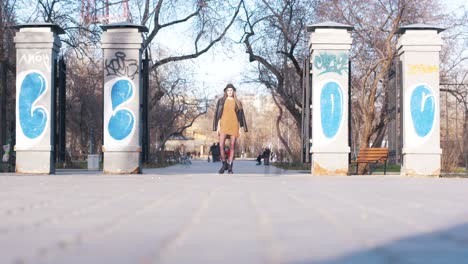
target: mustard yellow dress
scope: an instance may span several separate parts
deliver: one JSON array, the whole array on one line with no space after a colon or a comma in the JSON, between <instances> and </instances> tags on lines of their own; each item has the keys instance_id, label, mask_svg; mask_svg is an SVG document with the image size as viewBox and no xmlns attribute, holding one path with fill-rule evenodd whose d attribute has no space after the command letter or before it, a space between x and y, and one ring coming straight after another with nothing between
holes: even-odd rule
<instances>
[{"instance_id":1,"label":"mustard yellow dress","mask_svg":"<svg viewBox=\"0 0 468 264\"><path fill-rule=\"evenodd\" d=\"M220 132L224 134L229 135L236 137L239 137L239 123L237 117L237 115L235 109L235 100L233 99L228 99L226 98L223 109L223 112L220 121Z\"/></svg>"}]
</instances>

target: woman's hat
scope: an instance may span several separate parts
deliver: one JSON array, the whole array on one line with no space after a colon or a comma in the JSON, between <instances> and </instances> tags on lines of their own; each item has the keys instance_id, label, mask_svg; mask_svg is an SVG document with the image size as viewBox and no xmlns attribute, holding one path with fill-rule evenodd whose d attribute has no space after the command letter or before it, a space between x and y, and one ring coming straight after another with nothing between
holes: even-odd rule
<instances>
[{"instance_id":1,"label":"woman's hat","mask_svg":"<svg viewBox=\"0 0 468 264\"><path fill-rule=\"evenodd\" d=\"M223 91L225 92L228 88L232 88L235 92L236 90L236 88L232 85L234 84L229 84L231 83L227 84Z\"/></svg>"}]
</instances>

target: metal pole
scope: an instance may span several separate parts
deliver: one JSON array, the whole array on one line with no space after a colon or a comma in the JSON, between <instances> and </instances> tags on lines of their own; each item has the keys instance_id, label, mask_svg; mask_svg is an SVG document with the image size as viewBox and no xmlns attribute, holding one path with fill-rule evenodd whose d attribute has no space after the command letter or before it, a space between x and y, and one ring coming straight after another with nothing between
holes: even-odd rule
<instances>
[{"instance_id":1,"label":"metal pole","mask_svg":"<svg viewBox=\"0 0 468 264\"><path fill-rule=\"evenodd\" d=\"M456 97L455 100L456 98L455 103L455 138L457 146L459 144L458 129L458 100Z\"/></svg>"},{"instance_id":2,"label":"metal pole","mask_svg":"<svg viewBox=\"0 0 468 264\"><path fill-rule=\"evenodd\" d=\"M123 3L123 16L125 17L126 21L130 21L129 14L129 9L128 0L124 0Z\"/></svg>"},{"instance_id":3,"label":"metal pole","mask_svg":"<svg viewBox=\"0 0 468 264\"><path fill-rule=\"evenodd\" d=\"M398 99L399 83L400 85L399 78L399 58L397 57L394 61L395 68L394 91L394 113L395 111L394 120L394 136L393 134L394 142L394 147L395 155L394 160L395 164L399 163L399 139L398 135L399 115L399 103Z\"/></svg>"},{"instance_id":4,"label":"metal pole","mask_svg":"<svg viewBox=\"0 0 468 264\"><path fill-rule=\"evenodd\" d=\"M59 80L59 64L58 59L54 59L53 62L52 68L54 72L53 75L53 79L52 83L54 88L51 94L52 99L51 108L51 119L55 121L50 125L52 125L50 130L53 135L52 146L53 148L51 154L51 166L55 166L57 160L58 154L58 144L57 146L58 138L58 133L57 122L59 114L57 112L58 108L58 104Z\"/></svg>"},{"instance_id":5,"label":"metal pole","mask_svg":"<svg viewBox=\"0 0 468 264\"><path fill-rule=\"evenodd\" d=\"M62 56L59 60L59 67L58 77L59 93L58 97L59 103L58 107L59 113L59 118L58 123L59 121L58 142L58 162L65 162L65 158L66 136L66 65Z\"/></svg>"},{"instance_id":6,"label":"metal pole","mask_svg":"<svg viewBox=\"0 0 468 264\"><path fill-rule=\"evenodd\" d=\"M302 144L301 153L301 159L304 164L306 161L306 137L307 139L306 132L305 134L307 124L305 123L307 122L306 117L306 113L305 113L307 105L306 90L307 89L306 82L307 75L306 71L307 59L309 57L306 57L306 61L304 63L304 67L302 87L303 91L302 92L302 103L301 122L301 146Z\"/></svg>"},{"instance_id":7,"label":"metal pole","mask_svg":"<svg viewBox=\"0 0 468 264\"><path fill-rule=\"evenodd\" d=\"M348 146L351 147L352 145L352 106L351 108L352 102L352 91L351 72L351 60L349 60L348 63ZM351 162L352 151L350 151L350 153L348 155L348 164L352 163Z\"/></svg>"},{"instance_id":8,"label":"metal pole","mask_svg":"<svg viewBox=\"0 0 468 264\"><path fill-rule=\"evenodd\" d=\"M142 118L142 162L147 162L149 158L149 138L148 115L148 100L149 78L149 66L148 51L146 48L145 53L145 59L142 60L143 67L142 74Z\"/></svg>"},{"instance_id":9,"label":"metal pole","mask_svg":"<svg viewBox=\"0 0 468 264\"><path fill-rule=\"evenodd\" d=\"M312 66L310 63L310 58L309 56L308 63L308 68L307 68L309 73L308 76L307 95L308 101L307 118L308 122L307 133L308 137L307 146L307 163L311 163L311 148L312 142L311 144L312 134L312 125L313 121L312 108L312 101L313 79L313 73L311 73L311 70Z\"/></svg>"},{"instance_id":10,"label":"metal pole","mask_svg":"<svg viewBox=\"0 0 468 264\"><path fill-rule=\"evenodd\" d=\"M311 126L310 111L311 111L310 107L311 101L311 89L310 84L311 86L310 61L310 53L306 58L304 65L303 84L302 82L303 87L303 91L302 122L302 131L301 135L302 139L302 163L310 163L310 152Z\"/></svg>"},{"instance_id":11,"label":"metal pole","mask_svg":"<svg viewBox=\"0 0 468 264\"><path fill-rule=\"evenodd\" d=\"M6 134L7 128L6 111L6 107L7 99L6 101L7 93L7 68L6 61L4 60L0 62L0 83L1 89L0 94L1 92L0 99L0 113L0 147L6 144Z\"/></svg>"},{"instance_id":12,"label":"metal pole","mask_svg":"<svg viewBox=\"0 0 468 264\"><path fill-rule=\"evenodd\" d=\"M399 137L397 148L398 152L397 155L397 159L401 165L402 164L403 164L402 154L403 138L403 124L402 111L401 111L403 103L403 95L402 97L403 89L403 82L402 73L403 69L402 67L402 63L400 59L397 60L398 63L397 66L397 83L399 86L396 92L399 99L398 102L398 108L397 106L399 127L398 133Z\"/></svg>"},{"instance_id":13,"label":"metal pole","mask_svg":"<svg viewBox=\"0 0 468 264\"><path fill-rule=\"evenodd\" d=\"M446 136L445 141L448 142L449 135L448 118L448 94L450 93L446 92L445 100L446 116Z\"/></svg>"}]
</instances>

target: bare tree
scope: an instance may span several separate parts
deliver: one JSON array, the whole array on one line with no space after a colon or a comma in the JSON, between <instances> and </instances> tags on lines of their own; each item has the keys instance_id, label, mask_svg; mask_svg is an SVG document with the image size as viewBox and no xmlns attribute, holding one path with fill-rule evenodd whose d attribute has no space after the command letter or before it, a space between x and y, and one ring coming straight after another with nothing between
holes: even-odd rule
<instances>
[{"instance_id":1,"label":"bare tree","mask_svg":"<svg viewBox=\"0 0 468 264\"><path fill-rule=\"evenodd\" d=\"M251 5L243 4L245 19L244 34L241 40L246 48L250 62L258 62L258 76L251 78L255 81L261 83L270 90L278 105L284 106L294 119L298 131L300 131L302 119L300 110L302 106L302 85L303 71L302 66L307 54L307 45L304 34L306 22L312 15L312 8L316 2L295 0L289 1L272 1L260 0ZM282 107L277 119L278 137L285 143L279 124L282 117ZM296 157L289 147L285 145L290 155Z\"/></svg>"},{"instance_id":2,"label":"bare tree","mask_svg":"<svg viewBox=\"0 0 468 264\"><path fill-rule=\"evenodd\" d=\"M155 139L156 144L155 149L164 151L167 140L172 136L182 134L186 129L192 126L195 120L206 113L208 108L209 102L206 96L203 96L201 89L194 86L192 81L188 78L189 74L189 70L181 65L176 63L166 65L153 72L152 77L153 88L151 91L151 100L149 104L151 138Z\"/></svg>"},{"instance_id":3,"label":"bare tree","mask_svg":"<svg viewBox=\"0 0 468 264\"><path fill-rule=\"evenodd\" d=\"M446 136L442 146L445 151L443 155L449 151L453 151L458 149L462 150L455 153L462 155L460 156L445 157L453 164L458 165L458 161L462 158L465 166L466 171L468 172L468 81L468 70L466 70L459 80L453 79L453 83L445 82L447 83L441 83L441 87L440 91L445 92L452 95L455 99L455 109L453 109L453 104L451 107L453 112L458 116L458 104L463 109L461 114L463 117L462 131L461 138L461 143L459 140L458 129L452 128L446 124L445 130ZM452 145L449 141L447 135L451 129L456 139ZM458 118L455 118L453 123L458 124ZM450 107L447 104L446 108ZM445 113L446 116L450 113Z\"/></svg>"},{"instance_id":4,"label":"bare tree","mask_svg":"<svg viewBox=\"0 0 468 264\"><path fill-rule=\"evenodd\" d=\"M65 59L67 66L66 85L67 89L66 96L66 132L67 160L80 158L89 153L97 152L102 141L102 114L102 90L102 71L101 50L97 48L99 43L101 30L95 21L82 20L80 14L80 1L64 0L38 0L30 13L30 6L23 6L24 13L22 17L22 23L35 22L45 22L57 24L66 32L59 36L62 42L62 50L61 54Z\"/></svg>"},{"instance_id":5,"label":"bare tree","mask_svg":"<svg viewBox=\"0 0 468 264\"><path fill-rule=\"evenodd\" d=\"M74 52L77 57L82 58L82 57L95 56L95 47L97 47L100 41L101 29L99 28L98 21L92 21L82 20L80 14L80 1L68 0L38 0L36 7L29 17L26 18L24 22L43 22L54 23L60 26L66 32L59 37L64 44L62 48L65 51L70 50ZM94 10L94 12L98 12L98 10Z\"/></svg>"},{"instance_id":6,"label":"bare tree","mask_svg":"<svg viewBox=\"0 0 468 264\"><path fill-rule=\"evenodd\" d=\"M102 71L102 66L99 60L97 61L86 58L79 58L71 51L66 54L68 67L73 70L67 71L67 91L66 95L67 99L66 109L67 115L67 144L70 154L75 158L81 157L86 154L97 153L100 145L102 145L102 129L103 125L102 121L103 103L102 84L103 80Z\"/></svg>"},{"instance_id":7,"label":"bare tree","mask_svg":"<svg viewBox=\"0 0 468 264\"><path fill-rule=\"evenodd\" d=\"M156 149L164 149L165 142L173 135L183 133L197 118L206 113L207 109L207 98L192 92L189 86L193 87L194 83L189 81L182 73L188 74L188 70L180 71L181 66L172 64L192 60L209 51L214 45L221 42L237 18L243 0L223 1L204 1L200 0L184 1L177 0L169 1L161 0L157 1L141 0L139 4L139 15L133 16L133 20L139 20L140 24L150 28L150 32L145 36L144 47L148 49L152 62L151 68L153 77L150 81L149 104L151 138L157 140ZM160 35L166 30L175 30L185 29L188 34L183 34L182 40L193 47L184 54L173 50L171 51L156 44ZM170 69L180 69L175 71Z\"/></svg>"},{"instance_id":8,"label":"bare tree","mask_svg":"<svg viewBox=\"0 0 468 264\"><path fill-rule=\"evenodd\" d=\"M442 21L442 14L437 10L442 10L436 1L430 0L417 1L411 0L373 1L343 0L335 0L322 3L318 9L318 15L324 20L331 20L355 26L354 43L352 50L352 90L354 103L353 114L359 116L353 126L360 137L358 145L363 147L372 146L376 147L380 146L384 137L387 124L391 113L388 112L388 73L397 54L396 50L397 32L402 25L417 23L436 24ZM364 173L366 168L362 168L360 173Z\"/></svg>"},{"instance_id":9,"label":"bare tree","mask_svg":"<svg viewBox=\"0 0 468 264\"><path fill-rule=\"evenodd\" d=\"M458 7L454 13L450 15L450 20L447 24L447 29L444 33L444 44L441 54L441 91L449 94L455 98L454 110L452 106L451 111L455 113L455 128L451 128L449 124L445 123L445 137L441 144L443 151L443 159L449 160L459 166L459 160L463 160L466 172L468 172L468 52L467 48L468 38L468 10L464 7ZM447 135L452 132L456 139L455 146L447 146L450 144ZM445 157L448 152L456 149L460 149L457 157ZM459 113L463 119L461 132L457 129ZM445 109L450 111L450 107L446 105ZM460 106L462 109L461 113L458 112ZM447 104L447 100L443 103ZM449 113L445 113L447 116Z\"/></svg>"},{"instance_id":10,"label":"bare tree","mask_svg":"<svg viewBox=\"0 0 468 264\"><path fill-rule=\"evenodd\" d=\"M298 153L299 144L296 139L296 133L293 119L288 112L283 110L282 117L279 124L274 117L279 115L280 110L273 100L272 96L267 93L240 93L238 97L242 100L247 122L249 126L249 132L244 134L241 130L241 135L236 145L236 155L242 154L248 158L255 158L258 154L263 152L267 146L277 155L278 161L293 160L293 157L289 156L283 145L285 144L291 149L292 153ZM211 103L207 113L195 121L195 133L202 134L206 141L211 143L219 141L217 134L212 130L214 113L216 105ZM284 136L285 143L280 142L277 131L279 125ZM208 130L213 132L206 133Z\"/></svg>"},{"instance_id":11,"label":"bare tree","mask_svg":"<svg viewBox=\"0 0 468 264\"><path fill-rule=\"evenodd\" d=\"M152 70L167 63L181 61L196 58L210 50L214 45L222 40L237 18L243 0L227 1L194 0L190 1L174 0L169 1L159 0L153 5L151 0L146 0L142 3L144 7L141 16L141 24L149 27L150 31L145 38L144 47L151 47L151 43L155 40L160 32L174 28L179 28L184 26L190 29L190 34L184 35L186 43L193 45L192 51L187 54L180 54L174 53L164 57L154 59Z\"/></svg>"},{"instance_id":12,"label":"bare tree","mask_svg":"<svg viewBox=\"0 0 468 264\"><path fill-rule=\"evenodd\" d=\"M14 76L16 73L16 56L13 39L14 35L14 30L12 27L16 22L16 16L15 14L16 0L4 0L0 2L0 145L7 144L8 140L14 139L14 135L15 105L15 95L16 93Z\"/></svg>"},{"instance_id":13,"label":"bare tree","mask_svg":"<svg viewBox=\"0 0 468 264\"><path fill-rule=\"evenodd\" d=\"M242 0L228 1L182 1L178 0L166 1L161 0L157 1L139 0L131 6L132 10L140 10L129 18L135 23L147 26L151 31L144 36L144 49L148 49L150 56L156 54L165 56L157 56L151 65L154 83L150 84L150 112L152 128L159 128L157 132L162 138L162 148L169 135L176 133L181 133L192 124L195 119L204 112L203 107L206 98L197 98L197 95L187 92L187 78L169 71L157 69L171 63L186 61L196 58L207 51L223 39L229 29L233 24L238 14ZM104 19L100 20L96 17L89 19L76 20L80 11L80 2L68 0L38 0L35 12L29 16L28 21L42 20L60 25L67 33L60 38L65 44L65 53L69 61L68 69L73 69L73 73L68 74L68 92L67 96L69 111L68 124L69 128L67 131L74 134L68 137L78 149L82 149L87 145L89 133L103 121L98 118L90 118L89 115L102 107L102 100L92 101L102 96L99 82L102 78L94 71L101 68L100 56L101 51L97 48L101 31L96 23L106 23L110 21ZM161 50L159 46L155 44L157 37L165 30L179 30L183 28L189 34L184 34L186 43L193 43L192 53L184 54L174 51ZM100 13L105 6L94 6L93 14ZM102 142L100 133L94 132L97 142ZM109 1L111 5L117 5L122 1ZM89 98L90 102L86 102L81 98Z\"/></svg>"},{"instance_id":14,"label":"bare tree","mask_svg":"<svg viewBox=\"0 0 468 264\"><path fill-rule=\"evenodd\" d=\"M14 33L14 29L11 28L16 22L15 10L16 2L15 0L5 0L0 3L0 60L7 61L9 71L15 72L15 64L13 63L15 58L15 51L13 41Z\"/></svg>"}]
</instances>

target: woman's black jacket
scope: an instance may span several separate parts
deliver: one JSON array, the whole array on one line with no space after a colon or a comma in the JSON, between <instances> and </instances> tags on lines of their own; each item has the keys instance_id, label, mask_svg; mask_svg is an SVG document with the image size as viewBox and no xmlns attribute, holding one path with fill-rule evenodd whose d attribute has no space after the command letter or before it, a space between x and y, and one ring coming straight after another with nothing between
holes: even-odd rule
<instances>
[{"instance_id":1,"label":"woman's black jacket","mask_svg":"<svg viewBox=\"0 0 468 264\"><path fill-rule=\"evenodd\" d=\"M218 100L216 108L215 115L213 123L213 131L216 131L218 127L218 123L221 118L223 111L225 100L224 96ZM238 109L236 105L236 113L237 117L240 127L243 127L245 132L248 132L247 124L245 119L245 115L244 114L243 109Z\"/></svg>"}]
</instances>

